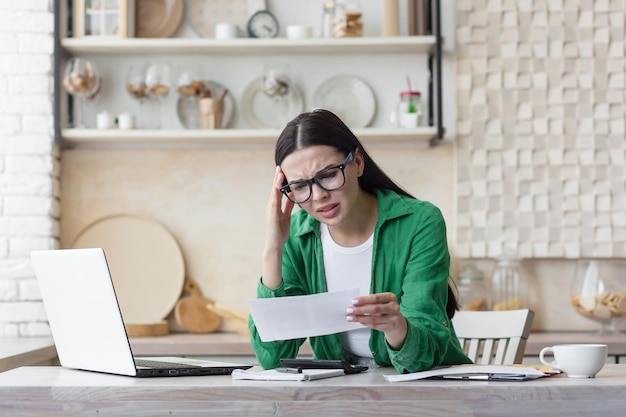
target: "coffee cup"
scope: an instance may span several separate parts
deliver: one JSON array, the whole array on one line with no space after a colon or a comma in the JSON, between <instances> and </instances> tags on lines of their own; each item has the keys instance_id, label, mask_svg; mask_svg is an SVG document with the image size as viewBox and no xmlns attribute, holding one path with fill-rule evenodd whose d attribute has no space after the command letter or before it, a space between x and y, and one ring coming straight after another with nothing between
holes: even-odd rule
<instances>
[{"instance_id":1,"label":"coffee cup","mask_svg":"<svg viewBox=\"0 0 626 417\"><path fill-rule=\"evenodd\" d=\"M286 27L286 32L287 38L292 39L301 39L310 38L312 35L312 28L308 26L302 25L290 25Z\"/></svg>"},{"instance_id":2,"label":"coffee cup","mask_svg":"<svg viewBox=\"0 0 626 417\"><path fill-rule=\"evenodd\" d=\"M119 115L118 114L117 120L118 128L121 129L134 129L135 126L134 117L132 114L126 112Z\"/></svg>"},{"instance_id":3,"label":"coffee cup","mask_svg":"<svg viewBox=\"0 0 626 417\"><path fill-rule=\"evenodd\" d=\"M101 111L103 112L98 113L96 117L96 124L98 129L108 129L113 127L114 123L113 119L110 114L106 111Z\"/></svg>"},{"instance_id":4,"label":"coffee cup","mask_svg":"<svg viewBox=\"0 0 626 417\"><path fill-rule=\"evenodd\" d=\"M542 364L563 371L571 378L593 378L605 365L608 353L608 346L605 344L562 344L549 347L545 347L540 351L539 358ZM554 361L548 362L544 357L550 354L554 357Z\"/></svg>"},{"instance_id":5,"label":"coffee cup","mask_svg":"<svg viewBox=\"0 0 626 417\"><path fill-rule=\"evenodd\" d=\"M215 34L215 39L222 40L230 39L234 39L239 37L239 30L237 25L230 23L216 23L214 32Z\"/></svg>"}]
</instances>

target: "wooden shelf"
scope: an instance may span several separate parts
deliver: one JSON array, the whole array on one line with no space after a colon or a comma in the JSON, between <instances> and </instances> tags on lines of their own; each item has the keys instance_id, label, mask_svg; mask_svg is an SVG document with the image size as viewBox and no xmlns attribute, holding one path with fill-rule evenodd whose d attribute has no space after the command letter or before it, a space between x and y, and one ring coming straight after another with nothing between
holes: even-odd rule
<instances>
[{"instance_id":1,"label":"wooden shelf","mask_svg":"<svg viewBox=\"0 0 626 417\"><path fill-rule=\"evenodd\" d=\"M396 37L322 38L296 39L277 38L271 39L259 39L243 38L228 40L223 40L192 38L164 38L160 39L152 38L101 39L93 38L65 38L61 40L61 46L71 54L107 54L130 55L143 54L147 55L164 54L208 54L231 55L256 54L367 54L412 53L429 53L436 44L436 36L400 36Z\"/></svg>"},{"instance_id":2,"label":"wooden shelf","mask_svg":"<svg viewBox=\"0 0 626 417\"><path fill-rule=\"evenodd\" d=\"M279 129L230 129L208 130L165 130L143 129L126 130L114 129L103 130L95 129L63 129L61 135L64 142L69 145L121 145L125 144L142 145L247 145L274 145L280 133ZM436 127L421 127L409 129L389 128L372 128L352 129L356 136L366 144L414 143L427 143L436 136Z\"/></svg>"}]
</instances>

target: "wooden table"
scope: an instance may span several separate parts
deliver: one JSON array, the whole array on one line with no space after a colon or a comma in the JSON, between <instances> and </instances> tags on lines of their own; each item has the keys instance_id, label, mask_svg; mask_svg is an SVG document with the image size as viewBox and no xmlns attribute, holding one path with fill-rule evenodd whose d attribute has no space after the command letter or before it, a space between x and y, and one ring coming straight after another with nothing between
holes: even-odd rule
<instances>
[{"instance_id":1,"label":"wooden table","mask_svg":"<svg viewBox=\"0 0 626 417\"><path fill-rule=\"evenodd\" d=\"M45 364L54 364L57 354L52 338L0 338L0 372L26 365Z\"/></svg>"},{"instance_id":2,"label":"wooden table","mask_svg":"<svg viewBox=\"0 0 626 417\"><path fill-rule=\"evenodd\" d=\"M375 368L367 373L307 382L234 381L228 376L156 378L141 379L65 369L58 367L22 367L0 374L0 415L5 416L156 416L330 416L387 417L417 415L440 416L567 416L622 416L626 407L626 365L606 365L595 379L571 379L561 375L522 382L451 381L419 381L392 383L385 381L382 375L395 372L392 368Z\"/></svg>"}]
</instances>

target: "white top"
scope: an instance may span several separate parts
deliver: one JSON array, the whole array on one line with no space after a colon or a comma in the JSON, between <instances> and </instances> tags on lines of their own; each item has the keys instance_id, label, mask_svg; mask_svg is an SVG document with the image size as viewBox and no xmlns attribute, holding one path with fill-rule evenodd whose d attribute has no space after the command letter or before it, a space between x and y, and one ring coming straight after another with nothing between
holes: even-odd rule
<instances>
[{"instance_id":1,"label":"white top","mask_svg":"<svg viewBox=\"0 0 626 417\"><path fill-rule=\"evenodd\" d=\"M333 291L358 287L360 295L370 294L373 242L373 234L363 243L354 247L344 247L337 244L333 239L326 224L321 223L320 229L324 260L324 265L328 291ZM369 347L369 338L371 332L369 328L363 328L346 332L341 334L341 340L343 348L354 355L367 358L373 357Z\"/></svg>"}]
</instances>

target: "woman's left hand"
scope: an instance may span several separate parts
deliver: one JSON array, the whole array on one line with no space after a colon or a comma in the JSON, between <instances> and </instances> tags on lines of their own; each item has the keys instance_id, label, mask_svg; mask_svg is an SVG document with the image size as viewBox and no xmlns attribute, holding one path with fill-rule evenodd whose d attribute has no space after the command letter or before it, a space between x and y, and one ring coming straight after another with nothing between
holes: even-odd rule
<instances>
[{"instance_id":1,"label":"woman's left hand","mask_svg":"<svg viewBox=\"0 0 626 417\"><path fill-rule=\"evenodd\" d=\"M360 323L370 328L384 332L388 343L394 349L399 350L402 346L406 337L407 331L407 321L400 311L400 307L395 294L388 292L356 297L353 301L353 305L347 308L346 313L346 320Z\"/></svg>"}]
</instances>

